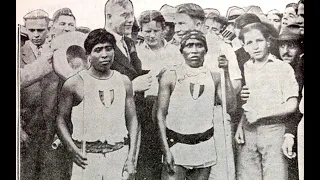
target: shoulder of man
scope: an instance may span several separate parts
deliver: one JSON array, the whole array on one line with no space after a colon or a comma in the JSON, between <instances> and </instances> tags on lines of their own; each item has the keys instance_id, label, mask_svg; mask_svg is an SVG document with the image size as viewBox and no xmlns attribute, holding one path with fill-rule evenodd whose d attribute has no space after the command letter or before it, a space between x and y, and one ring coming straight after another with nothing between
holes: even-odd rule
<instances>
[{"instance_id":1,"label":"shoulder of man","mask_svg":"<svg viewBox=\"0 0 320 180\"><path fill-rule=\"evenodd\" d=\"M21 57L20 62L22 66L28 64L32 62L36 59L36 56L35 56L31 47L29 44L30 43L26 43L21 47L20 56Z\"/></svg>"}]
</instances>

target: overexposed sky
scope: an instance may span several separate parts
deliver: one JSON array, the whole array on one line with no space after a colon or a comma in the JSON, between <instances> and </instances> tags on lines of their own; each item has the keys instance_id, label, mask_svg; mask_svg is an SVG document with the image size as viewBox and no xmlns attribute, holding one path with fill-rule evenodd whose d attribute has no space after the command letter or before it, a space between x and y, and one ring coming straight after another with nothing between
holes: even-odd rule
<instances>
[{"instance_id":1,"label":"overexposed sky","mask_svg":"<svg viewBox=\"0 0 320 180\"><path fill-rule=\"evenodd\" d=\"M60 8L67 7L71 9L76 18L77 22L77 26L84 26L88 27L92 29L100 28L104 26L104 5L107 0L16 0L16 20L17 24L23 24L23 16L29 12L36 9L42 9L48 13L51 19L54 12ZM142 11L149 10L159 10L163 4L166 4L174 6L183 3L195 3L199 5L203 8L215 8L219 10L222 15L225 15L228 7L233 6L238 6L243 7L251 5L259 5L265 14L268 10L277 9L282 12L287 4L293 2L298 2L298 0L132 0L134 7L135 15L138 19L138 17Z\"/></svg>"}]
</instances>

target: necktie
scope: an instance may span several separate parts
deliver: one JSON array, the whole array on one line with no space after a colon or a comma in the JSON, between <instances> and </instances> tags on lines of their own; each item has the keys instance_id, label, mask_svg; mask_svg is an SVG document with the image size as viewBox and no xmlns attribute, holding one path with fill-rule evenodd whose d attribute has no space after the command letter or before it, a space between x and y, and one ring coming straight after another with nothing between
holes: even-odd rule
<instances>
[{"instance_id":1,"label":"necktie","mask_svg":"<svg viewBox=\"0 0 320 180\"><path fill-rule=\"evenodd\" d=\"M42 46L37 46L36 50L37 48L37 56L40 56L41 54L41 52Z\"/></svg>"},{"instance_id":2,"label":"necktie","mask_svg":"<svg viewBox=\"0 0 320 180\"><path fill-rule=\"evenodd\" d=\"M124 35L121 39L121 42L126 53L127 59L128 57L129 63L131 61L130 56L129 50L124 40Z\"/></svg>"}]
</instances>

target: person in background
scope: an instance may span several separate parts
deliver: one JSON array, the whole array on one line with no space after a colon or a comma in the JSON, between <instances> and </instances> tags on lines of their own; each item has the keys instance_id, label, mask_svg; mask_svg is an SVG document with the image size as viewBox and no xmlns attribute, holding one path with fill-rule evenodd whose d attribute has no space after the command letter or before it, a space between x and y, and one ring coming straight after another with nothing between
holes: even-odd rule
<instances>
[{"instance_id":1,"label":"person in background","mask_svg":"<svg viewBox=\"0 0 320 180\"><path fill-rule=\"evenodd\" d=\"M39 70L46 72L45 75L53 71L49 61L52 59L53 54L48 44L45 43L48 32L49 18L48 13L39 8L28 13L23 17L24 23L29 40L25 42L24 46L21 48L20 61L19 63L21 72L20 77L23 86L20 87L20 174L20 180L38 179L41 169L41 165L43 161L42 148L44 141L43 137L45 136L46 129L45 120L42 113L43 109L41 98L43 90L44 75L39 76L35 70ZM44 62L47 66L43 66L40 62ZM27 80L30 83L24 84ZM33 68L27 68L31 66Z\"/></svg>"},{"instance_id":2,"label":"person in background","mask_svg":"<svg viewBox=\"0 0 320 180\"><path fill-rule=\"evenodd\" d=\"M59 47L65 44L60 44L65 42L57 42L58 37L68 33L75 32L76 30L76 19L72 12L70 8L62 8L55 11L52 17L52 25L50 29L50 47L54 54L53 59L53 67L54 71L45 77L46 83L43 84L44 89L42 93L42 97L43 115L46 121L46 130L45 141L43 149L43 160L40 177L42 179L49 179L53 177L58 180L65 180L71 178L72 162L70 154L66 149L66 148L63 144L56 149L52 149L52 143L58 138L56 134L57 134L56 120L55 118L57 113L58 98L62 84L65 80L75 74L77 71L73 69L69 64L67 58L64 56L61 57L56 55L57 48L56 47L59 43Z\"/></svg>"},{"instance_id":3,"label":"person in background","mask_svg":"<svg viewBox=\"0 0 320 180\"><path fill-rule=\"evenodd\" d=\"M298 102L299 103L302 97L302 90L304 78L304 71L301 60L301 56L304 50L303 37L300 33L299 26L293 25L294 24L284 27L277 40L279 50L281 58L283 61L291 65L294 70L296 79L298 83L299 87L299 91ZM284 135L285 139L283 149L286 150L284 153L288 158L289 178L294 180L298 178L298 164L297 159L290 153L296 150L296 142L294 143L295 147L290 147L289 143L287 143L291 136L296 137L296 133L289 133L291 129L295 129L301 119L302 115L300 111L298 110L287 118L292 120L286 126L286 134ZM288 144L288 148L284 147Z\"/></svg>"},{"instance_id":4,"label":"person in background","mask_svg":"<svg viewBox=\"0 0 320 180\"><path fill-rule=\"evenodd\" d=\"M226 17L218 15L214 13L209 13L206 17L204 21L204 26L203 30L204 34L210 33L214 33L222 38L220 31L221 32L223 27L227 25L228 21Z\"/></svg>"},{"instance_id":5,"label":"person in background","mask_svg":"<svg viewBox=\"0 0 320 180\"><path fill-rule=\"evenodd\" d=\"M278 31L280 33L281 26L282 22L281 24L282 16L282 12L281 14L278 10L274 9L267 12L267 17L268 19Z\"/></svg>"},{"instance_id":6,"label":"person in background","mask_svg":"<svg viewBox=\"0 0 320 180\"><path fill-rule=\"evenodd\" d=\"M300 0L298 3L297 13L296 24L298 24L300 27L301 34L304 35L304 0Z\"/></svg>"},{"instance_id":7,"label":"person in background","mask_svg":"<svg viewBox=\"0 0 320 180\"><path fill-rule=\"evenodd\" d=\"M75 31L76 29L76 19L71 10L72 9L66 8L61 8L54 12L52 19L53 23L51 27L50 31L54 31L56 35L57 35L68 32Z\"/></svg>"},{"instance_id":8,"label":"person in background","mask_svg":"<svg viewBox=\"0 0 320 180\"><path fill-rule=\"evenodd\" d=\"M287 4L284 10L282 20L282 27L284 27L291 24L294 24L297 16L296 12L298 7L297 4L298 3L290 3L288 4Z\"/></svg>"},{"instance_id":9,"label":"person in background","mask_svg":"<svg viewBox=\"0 0 320 180\"><path fill-rule=\"evenodd\" d=\"M160 13L161 13L165 20L165 26L163 34L164 39L169 43L171 44L171 43L175 44L176 43L173 37L174 37L175 31L174 19L175 9L174 7L166 4L164 4L160 9Z\"/></svg>"},{"instance_id":10,"label":"person in background","mask_svg":"<svg viewBox=\"0 0 320 180\"><path fill-rule=\"evenodd\" d=\"M145 41L137 46L137 52L142 64L142 69L152 75L153 79L150 88L144 92L145 101L144 108L144 112L141 124L141 142L137 167L137 173L136 180L151 179L161 179L161 167L162 165L161 160L162 154L160 146L160 142L158 134L158 130L154 116L155 107L154 106L158 93L158 77L161 71L165 66L170 65L170 59L164 58L163 52L167 45L167 41L163 38L163 34L165 27L165 20L159 11L153 10L142 11L139 17L138 21L141 27L141 34Z\"/></svg>"}]
</instances>

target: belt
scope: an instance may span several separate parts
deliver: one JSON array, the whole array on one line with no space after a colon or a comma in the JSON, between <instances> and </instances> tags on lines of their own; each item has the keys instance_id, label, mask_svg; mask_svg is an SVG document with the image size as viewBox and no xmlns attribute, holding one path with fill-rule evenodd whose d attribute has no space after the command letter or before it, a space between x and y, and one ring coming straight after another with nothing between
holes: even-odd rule
<instances>
[{"instance_id":1,"label":"belt","mask_svg":"<svg viewBox=\"0 0 320 180\"><path fill-rule=\"evenodd\" d=\"M99 141L87 142L86 143L86 153L101 153L105 155L107 153L108 153L121 149L124 145L128 145L129 144L128 139L129 138L125 138L123 142L117 142L114 144L108 144L108 142L106 141L102 142L98 140ZM74 140L73 140L76 146L81 149L82 147L82 141Z\"/></svg>"},{"instance_id":2,"label":"belt","mask_svg":"<svg viewBox=\"0 0 320 180\"><path fill-rule=\"evenodd\" d=\"M197 144L201 142L209 140L213 135L214 133L214 129L213 127L202 133L190 134L181 134L167 128L166 129L167 140L169 147L171 147L175 144L177 143L190 144Z\"/></svg>"}]
</instances>

